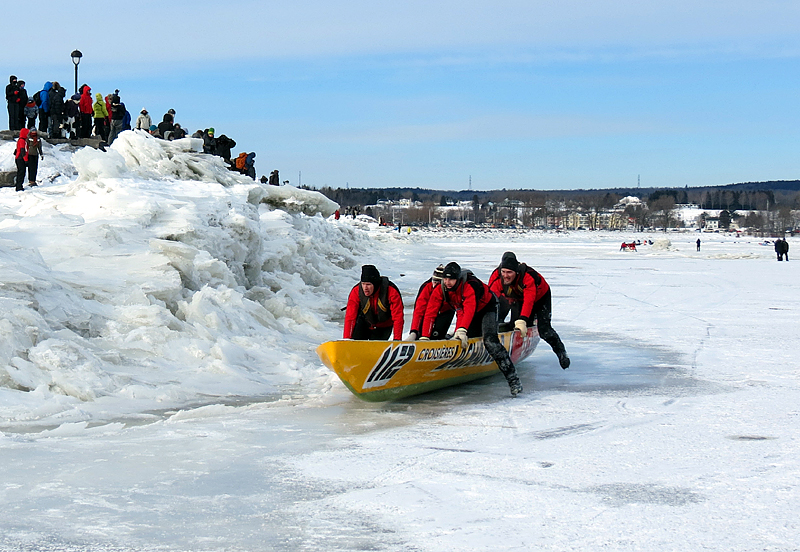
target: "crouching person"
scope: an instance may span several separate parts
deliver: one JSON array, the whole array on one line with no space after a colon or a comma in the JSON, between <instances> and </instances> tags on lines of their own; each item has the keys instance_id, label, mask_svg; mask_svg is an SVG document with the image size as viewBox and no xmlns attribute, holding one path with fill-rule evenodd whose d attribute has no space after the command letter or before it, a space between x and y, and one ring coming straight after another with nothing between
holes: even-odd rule
<instances>
[{"instance_id":1,"label":"crouching person","mask_svg":"<svg viewBox=\"0 0 800 552\"><path fill-rule=\"evenodd\" d=\"M507 380L512 397L518 395L523 389L508 352L498 339L497 300L487 285L481 281L470 271L464 270L454 261L445 266L441 285L433 289L424 318L421 339L429 339L437 316L447 305L456 312L456 331L453 338L460 340L463 348L467 347L469 337L483 336L484 346L496 363Z\"/></svg>"},{"instance_id":2,"label":"crouching person","mask_svg":"<svg viewBox=\"0 0 800 552\"><path fill-rule=\"evenodd\" d=\"M439 265L434 271L432 277L423 283L420 287L415 301L410 332L408 340L413 341L418 339L422 334L422 326L429 301L434 289L441 286L442 279L444 271L444 265ZM443 303L440 311L436 316L430 336L430 339L438 340L446 338L447 331L451 325L455 312L449 304Z\"/></svg>"},{"instance_id":3,"label":"crouching person","mask_svg":"<svg viewBox=\"0 0 800 552\"><path fill-rule=\"evenodd\" d=\"M396 285L387 278L381 276L377 268L372 265L363 265L360 283L353 287L348 298L343 335L343 339L368 340L387 340L391 334L394 340L401 340L404 322L403 305L401 295Z\"/></svg>"}]
</instances>

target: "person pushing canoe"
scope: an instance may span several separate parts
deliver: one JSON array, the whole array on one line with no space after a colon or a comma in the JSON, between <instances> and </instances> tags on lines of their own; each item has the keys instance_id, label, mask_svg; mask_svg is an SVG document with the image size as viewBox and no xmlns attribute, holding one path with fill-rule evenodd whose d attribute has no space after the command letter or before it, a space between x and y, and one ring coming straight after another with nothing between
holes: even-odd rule
<instances>
[{"instance_id":1,"label":"person pushing canoe","mask_svg":"<svg viewBox=\"0 0 800 552\"><path fill-rule=\"evenodd\" d=\"M440 264L434 270L431 278L425 281L420 287L415 301L410 331L407 340L414 341L418 339L422 334L421 329L429 300L434 289L441 285L444 269L444 265ZM435 340L446 339L447 332L452 322L455 312L449 305L445 303L435 319L430 338Z\"/></svg>"},{"instance_id":2,"label":"person pushing canoe","mask_svg":"<svg viewBox=\"0 0 800 552\"><path fill-rule=\"evenodd\" d=\"M532 326L535 319L540 337L548 343L558 358L560 366L565 369L571 365L564 345L556 331L551 326L552 303L550 287L543 277L536 270L518 261L514 253L509 251L503 254L500 265L491 275L489 281L489 288L499 298L498 319L504 321L507 314L511 312L511 322L515 324L515 329L525 333L528 326Z\"/></svg>"},{"instance_id":3,"label":"person pushing canoe","mask_svg":"<svg viewBox=\"0 0 800 552\"><path fill-rule=\"evenodd\" d=\"M469 270L463 270L456 262L450 262L444 268L441 285L434 287L430 297L422 326L422 340L429 339L432 334L437 315L448 307L456 311L456 330L454 338L459 340L463 348L467 347L469 337L483 336L484 346L507 380L512 396L516 396L523 390L514 365L507 350L500 342L498 335L497 300L487 285L480 280Z\"/></svg>"},{"instance_id":4,"label":"person pushing canoe","mask_svg":"<svg viewBox=\"0 0 800 552\"><path fill-rule=\"evenodd\" d=\"M396 285L387 278L381 276L377 268L373 265L363 265L360 282L352 288L348 298L343 335L343 339L368 340L386 340L393 334L393 340L401 340L404 323L404 318L402 297Z\"/></svg>"}]
</instances>

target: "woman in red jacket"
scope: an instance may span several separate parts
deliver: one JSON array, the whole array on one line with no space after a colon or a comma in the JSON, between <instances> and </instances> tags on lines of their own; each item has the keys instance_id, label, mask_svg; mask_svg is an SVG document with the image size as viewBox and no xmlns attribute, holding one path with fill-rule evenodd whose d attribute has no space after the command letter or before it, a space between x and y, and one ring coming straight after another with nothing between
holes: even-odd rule
<instances>
[{"instance_id":1,"label":"woman in red jacket","mask_svg":"<svg viewBox=\"0 0 800 552\"><path fill-rule=\"evenodd\" d=\"M505 252L500 265L492 274L489 281L490 290L499 298L498 320L503 321L510 310L515 329L527 333L527 327L536 322L540 337L548 343L558 358L560 366L564 369L570 367L570 361L563 343L551 324L552 302L550 288L547 282L537 271L518 261L513 252Z\"/></svg>"},{"instance_id":2,"label":"woman in red jacket","mask_svg":"<svg viewBox=\"0 0 800 552\"><path fill-rule=\"evenodd\" d=\"M401 340L404 322L403 304L399 290L396 285L381 275L376 267L372 265L363 265L360 283L353 287L349 295L345 319L343 338L359 340L386 340L393 333L394 340Z\"/></svg>"},{"instance_id":3,"label":"woman in red jacket","mask_svg":"<svg viewBox=\"0 0 800 552\"><path fill-rule=\"evenodd\" d=\"M444 267L442 284L434 289L429 300L423 323L421 339L430 339L436 317L446 304L456 312L456 331L453 337L461 341L462 348L466 349L469 337L483 336L483 342L486 350L497 364L500 370L507 379L512 397L518 394L523 390L509 353L498 339L497 300L487 285L482 282L470 271L464 270L454 261Z\"/></svg>"}]
</instances>

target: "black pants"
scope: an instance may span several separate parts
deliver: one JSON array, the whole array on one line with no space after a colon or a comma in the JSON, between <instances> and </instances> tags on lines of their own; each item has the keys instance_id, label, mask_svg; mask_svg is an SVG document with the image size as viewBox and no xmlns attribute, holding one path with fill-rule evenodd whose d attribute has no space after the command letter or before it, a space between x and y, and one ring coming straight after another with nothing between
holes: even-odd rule
<instances>
[{"instance_id":1,"label":"black pants","mask_svg":"<svg viewBox=\"0 0 800 552\"><path fill-rule=\"evenodd\" d=\"M536 301L533 306L531 316L527 318L521 316L522 301L516 301L511 302L505 297L501 297L499 301L500 305L499 310L499 320L503 321L510 310L511 314L511 323L523 317L530 327L535 319L541 340L542 339L550 345L554 352L558 352L565 348L560 338L551 325L552 305L551 293L549 289L543 297Z\"/></svg>"},{"instance_id":2,"label":"black pants","mask_svg":"<svg viewBox=\"0 0 800 552\"><path fill-rule=\"evenodd\" d=\"M450 311L440 312L435 319L430 338L432 340L438 340L445 339L449 328L450 328L455 311L451 310Z\"/></svg>"},{"instance_id":3,"label":"black pants","mask_svg":"<svg viewBox=\"0 0 800 552\"><path fill-rule=\"evenodd\" d=\"M92 120L92 113L81 113L80 118L80 132L79 136L82 138L88 138L91 136Z\"/></svg>"},{"instance_id":4,"label":"black pants","mask_svg":"<svg viewBox=\"0 0 800 552\"><path fill-rule=\"evenodd\" d=\"M28 170L28 181L31 183L35 183L38 170L38 166L39 156L34 156L29 154L29 159L27 164Z\"/></svg>"},{"instance_id":5,"label":"black pants","mask_svg":"<svg viewBox=\"0 0 800 552\"><path fill-rule=\"evenodd\" d=\"M39 129L38 127L39 132L48 132L49 115L43 108L39 108Z\"/></svg>"},{"instance_id":6,"label":"black pants","mask_svg":"<svg viewBox=\"0 0 800 552\"><path fill-rule=\"evenodd\" d=\"M370 324L363 317L359 317L357 320L352 333L352 339L357 340L387 340L392 333L393 329L392 325L384 327L370 329Z\"/></svg>"},{"instance_id":7,"label":"black pants","mask_svg":"<svg viewBox=\"0 0 800 552\"><path fill-rule=\"evenodd\" d=\"M9 124L9 130L21 130L20 121L21 108L19 104L14 102L8 102Z\"/></svg>"},{"instance_id":8,"label":"black pants","mask_svg":"<svg viewBox=\"0 0 800 552\"><path fill-rule=\"evenodd\" d=\"M103 141L107 141L107 137L108 137L107 133L106 120L103 118L94 118L95 126L95 134L99 137L101 137Z\"/></svg>"},{"instance_id":9,"label":"black pants","mask_svg":"<svg viewBox=\"0 0 800 552\"><path fill-rule=\"evenodd\" d=\"M499 340L498 333L498 322L497 301L493 296L491 301L484 308L477 312L467 330L468 337L477 337L482 335L485 348L498 366L501 372L508 379L516 376L516 370L508 352Z\"/></svg>"},{"instance_id":10,"label":"black pants","mask_svg":"<svg viewBox=\"0 0 800 552\"><path fill-rule=\"evenodd\" d=\"M16 191L21 191L24 189L23 184L25 178L26 168L27 165L25 160L21 157L15 159L17 170L15 181L16 187Z\"/></svg>"}]
</instances>

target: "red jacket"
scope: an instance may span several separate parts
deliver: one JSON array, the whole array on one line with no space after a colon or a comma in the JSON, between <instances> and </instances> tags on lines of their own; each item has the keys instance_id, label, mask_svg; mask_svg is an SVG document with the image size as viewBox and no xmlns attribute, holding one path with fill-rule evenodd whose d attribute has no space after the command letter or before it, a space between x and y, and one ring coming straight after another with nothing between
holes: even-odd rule
<instances>
[{"instance_id":1,"label":"red jacket","mask_svg":"<svg viewBox=\"0 0 800 552\"><path fill-rule=\"evenodd\" d=\"M527 319L531 317L534 303L545 295L549 290L549 286L545 280L538 272L522 263L521 262L515 278L509 286L504 285L499 268L492 273L489 282L489 289L499 297L504 296L511 303L522 301L520 316Z\"/></svg>"},{"instance_id":2,"label":"red jacket","mask_svg":"<svg viewBox=\"0 0 800 552\"><path fill-rule=\"evenodd\" d=\"M27 129L22 129L16 146L15 155L15 159L21 158L27 163L29 159L28 153L29 151L27 139L28 138L29 130Z\"/></svg>"},{"instance_id":3,"label":"red jacket","mask_svg":"<svg viewBox=\"0 0 800 552\"><path fill-rule=\"evenodd\" d=\"M434 283L432 278L429 279L420 286L414 306L410 331L414 331L420 336L428 304L434 288L441 287L441 283ZM445 303L441 307L441 311L449 311L453 309L449 304Z\"/></svg>"},{"instance_id":4,"label":"red jacket","mask_svg":"<svg viewBox=\"0 0 800 552\"><path fill-rule=\"evenodd\" d=\"M363 314L368 320L372 319L373 323L369 324L371 329L393 326L393 338L401 341L404 324L404 309L400 292L396 286L384 277L380 285L369 298L363 297L360 283L354 286L349 294L344 327L343 338L348 339L352 338L357 319L362 310L362 299L367 312Z\"/></svg>"},{"instance_id":5,"label":"red jacket","mask_svg":"<svg viewBox=\"0 0 800 552\"><path fill-rule=\"evenodd\" d=\"M429 299L422 327L422 337L430 337L436 317L440 312L448 307L456 310L456 328L463 328L468 329L477 313L483 309L491 300L493 296L488 286L482 282L468 270L463 270L461 276L452 290L444 291L444 285L435 286Z\"/></svg>"},{"instance_id":6,"label":"red jacket","mask_svg":"<svg viewBox=\"0 0 800 552\"><path fill-rule=\"evenodd\" d=\"M91 88L85 87L80 99L79 104L80 112L83 114L93 114L93 104L94 102L91 95Z\"/></svg>"}]
</instances>

